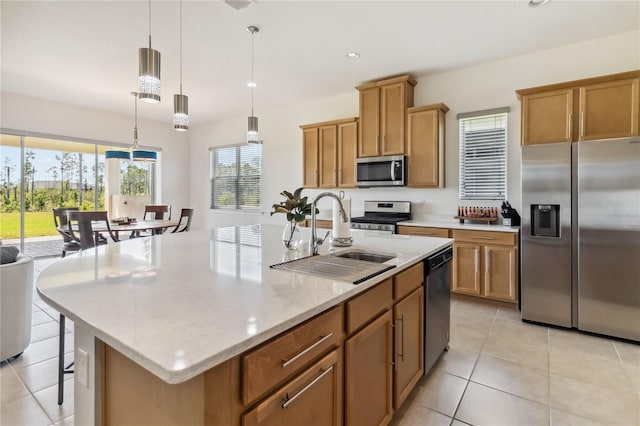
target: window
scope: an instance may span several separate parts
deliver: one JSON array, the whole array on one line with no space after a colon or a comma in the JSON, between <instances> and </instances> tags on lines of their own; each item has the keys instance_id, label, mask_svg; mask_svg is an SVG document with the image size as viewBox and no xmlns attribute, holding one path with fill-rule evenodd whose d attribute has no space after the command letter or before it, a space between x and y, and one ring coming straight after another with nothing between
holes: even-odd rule
<instances>
[{"instance_id":1,"label":"window","mask_svg":"<svg viewBox=\"0 0 640 426\"><path fill-rule=\"evenodd\" d=\"M506 186L507 120L508 107L494 110L458 114L460 144L459 167L460 174L459 183L459 196L461 200L506 200Z\"/></svg>"},{"instance_id":2,"label":"window","mask_svg":"<svg viewBox=\"0 0 640 426\"><path fill-rule=\"evenodd\" d=\"M210 209L259 209L261 204L261 178L262 146L255 144L241 144L210 149L211 181L211 194Z\"/></svg>"}]
</instances>

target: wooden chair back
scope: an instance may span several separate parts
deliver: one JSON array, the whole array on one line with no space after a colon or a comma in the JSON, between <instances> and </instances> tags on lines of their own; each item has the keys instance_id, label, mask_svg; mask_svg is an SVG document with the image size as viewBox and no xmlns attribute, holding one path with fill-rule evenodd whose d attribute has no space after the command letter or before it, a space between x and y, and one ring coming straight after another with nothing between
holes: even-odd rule
<instances>
[{"instance_id":1,"label":"wooden chair back","mask_svg":"<svg viewBox=\"0 0 640 426\"><path fill-rule=\"evenodd\" d=\"M55 226L57 231L62 235L64 243L68 242L79 241L74 239L71 233L60 228L65 227L68 223L68 211L78 211L80 207L60 207L58 208L53 208L53 213Z\"/></svg>"},{"instance_id":2,"label":"wooden chair back","mask_svg":"<svg viewBox=\"0 0 640 426\"><path fill-rule=\"evenodd\" d=\"M171 219L171 205L146 205L144 214L143 219L146 220L162 220L167 219L167 220Z\"/></svg>"},{"instance_id":3,"label":"wooden chair back","mask_svg":"<svg viewBox=\"0 0 640 426\"><path fill-rule=\"evenodd\" d=\"M194 210L193 208L182 208L180 217L179 221L172 233L189 231L191 223ZM185 219L185 223L183 223L183 219Z\"/></svg>"},{"instance_id":4,"label":"wooden chair back","mask_svg":"<svg viewBox=\"0 0 640 426\"><path fill-rule=\"evenodd\" d=\"M97 245L106 243L106 239L101 241L98 233L93 231L93 222L104 222L107 231L114 242L119 241L111 229L106 211L70 211L68 214L71 234L80 241L81 248L85 249L97 246ZM73 227L78 227L79 239L74 230Z\"/></svg>"}]
</instances>

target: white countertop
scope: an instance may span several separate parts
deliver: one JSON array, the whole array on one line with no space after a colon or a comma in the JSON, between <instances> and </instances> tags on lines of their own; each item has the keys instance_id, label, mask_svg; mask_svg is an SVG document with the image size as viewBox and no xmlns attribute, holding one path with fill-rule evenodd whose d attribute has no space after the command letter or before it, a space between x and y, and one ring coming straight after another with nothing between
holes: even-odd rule
<instances>
[{"instance_id":1,"label":"white countertop","mask_svg":"<svg viewBox=\"0 0 640 426\"><path fill-rule=\"evenodd\" d=\"M183 382L259 344L353 296L452 243L451 239L416 237L353 231L354 245L348 249L359 248L396 254L395 258L385 263L396 267L358 285L303 274L271 269L270 265L306 256L306 248L299 252L288 251L281 245L282 225L249 225L204 231L195 231L134 239L87 250L54 263L41 273L37 282L38 292L43 300L77 323L87 328L96 336L168 383ZM327 254L330 246L322 245L319 254ZM304 239L309 240L309 229L302 228Z\"/></svg>"},{"instance_id":2,"label":"white countertop","mask_svg":"<svg viewBox=\"0 0 640 426\"><path fill-rule=\"evenodd\" d=\"M520 228L519 226L504 226L501 224L491 224L466 222L462 223L457 219L452 218L450 219L445 219L415 218L411 220L398 222L399 227L400 226L431 227L469 230L488 231L503 232L518 233Z\"/></svg>"}]
</instances>

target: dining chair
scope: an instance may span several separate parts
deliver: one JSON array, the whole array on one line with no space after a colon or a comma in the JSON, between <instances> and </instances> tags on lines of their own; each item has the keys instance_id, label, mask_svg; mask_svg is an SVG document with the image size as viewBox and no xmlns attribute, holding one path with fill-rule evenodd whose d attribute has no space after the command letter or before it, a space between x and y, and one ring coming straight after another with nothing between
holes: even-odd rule
<instances>
[{"instance_id":1,"label":"dining chair","mask_svg":"<svg viewBox=\"0 0 640 426\"><path fill-rule=\"evenodd\" d=\"M94 247L98 245L105 244L108 240L100 238L100 232L107 232L114 242L120 241L111 228L106 211L68 211L69 228L72 237L80 242L81 249L85 249ZM94 224L99 224L104 223L104 228L98 232L94 231ZM79 237L76 233L76 230L79 234Z\"/></svg>"},{"instance_id":2,"label":"dining chair","mask_svg":"<svg viewBox=\"0 0 640 426\"><path fill-rule=\"evenodd\" d=\"M146 205L143 217L143 220L171 220L171 205ZM164 232L164 230L156 230L148 232L142 232L138 231L132 232L130 238L142 236L147 236L160 234Z\"/></svg>"},{"instance_id":3,"label":"dining chair","mask_svg":"<svg viewBox=\"0 0 640 426\"><path fill-rule=\"evenodd\" d=\"M65 228L68 224L68 216L67 212L72 211L78 211L80 207L61 207L57 208L53 208L54 221L56 229L63 239L62 254L63 259L68 251L76 251L80 250L80 242L73 237L70 231L66 230Z\"/></svg>"},{"instance_id":4,"label":"dining chair","mask_svg":"<svg viewBox=\"0 0 640 426\"><path fill-rule=\"evenodd\" d=\"M193 208L181 208L181 214L178 223L172 233L189 231L191 223L194 210ZM186 221L183 225L183 218Z\"/></svg>"}]
</instances>

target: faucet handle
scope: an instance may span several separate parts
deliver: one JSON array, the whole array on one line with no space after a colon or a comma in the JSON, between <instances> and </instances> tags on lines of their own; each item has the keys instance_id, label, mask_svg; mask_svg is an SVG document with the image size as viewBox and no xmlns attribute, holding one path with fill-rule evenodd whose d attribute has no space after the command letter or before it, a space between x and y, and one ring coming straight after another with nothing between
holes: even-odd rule
<instances>
[{"instance_id":1,"label":"faucet handle","mask_svg":"<svg viewBox=\"0 0 640 426\"><path fill-rule=\"evenodd\" d=\"M323 238L316 238L317 243L318 245L322 245L323 243L327 238L331 231L327 231L324 236Z\"/></svg>"}]
</instances>

